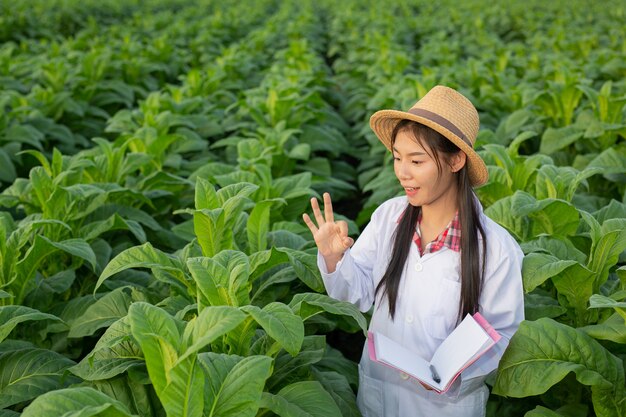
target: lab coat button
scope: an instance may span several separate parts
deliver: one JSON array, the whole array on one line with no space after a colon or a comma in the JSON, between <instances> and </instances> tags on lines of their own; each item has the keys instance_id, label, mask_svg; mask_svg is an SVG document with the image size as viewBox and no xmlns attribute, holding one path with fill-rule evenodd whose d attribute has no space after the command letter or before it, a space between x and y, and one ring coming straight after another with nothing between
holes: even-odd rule
<instances>
[{"instance_id":1,"label":"lab coat button","mask_svg":"<svg viewBox=\"0 0 626 417\"><path fill-rule=\"evenodd\" d=\"M410 315L410 314L406 316L406 322L408 323L412 323L413 321L413 315Z\"/></svg>"},{"instance_id":2,"label":"lab coat button","mask_svg":"<svg viewBox=\"0 0 626 417\"><path fill-rule=\"evenodd\" d=\"M402 373L401 371L400 376L403 380L407 380L409 377L409 375L407 373L403 372Z\"/></svg>"},{"instance_id":3,"label":"lab coat button","mask_svg":"<svg viewBox=\"0 0 626 417\"><path fill-rule=\"evenodd\" d=\"M422 271L423 267L421 263L416 263L414 269L418 272Z\"/></svg>"}]
</instances>

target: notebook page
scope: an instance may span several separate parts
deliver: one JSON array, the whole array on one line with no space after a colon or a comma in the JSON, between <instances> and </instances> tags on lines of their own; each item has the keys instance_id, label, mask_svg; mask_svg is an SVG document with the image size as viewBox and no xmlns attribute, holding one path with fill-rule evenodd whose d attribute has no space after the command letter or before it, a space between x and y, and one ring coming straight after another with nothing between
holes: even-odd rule
<instances>
[{"instance_id":1,"label":"notebook page","mask_svg":"<svg viewBox=\"0 0 626 417\"><path fill-rule=\"evenodd\" d=\"M429 367L429 363L425 360L401 345L385 336L379 333L375 333L374 341L377 359L393 367L401 370L414 377L427 381L432 381L432 385L439 386L432 379Z\"/></svg>"},{"instance_id":2,"label":"notebook page","mask_svg":"<svg viewBox=\"0 0 626 417\"><path fill-rule=\"evenodd\" d=\"M431 362L435 367L441 378L441 385L445 386L464 365L493 342L493 341L481 326L468 314L466 317L440 345L433 356Z\"/></svg>"}]
</instances>

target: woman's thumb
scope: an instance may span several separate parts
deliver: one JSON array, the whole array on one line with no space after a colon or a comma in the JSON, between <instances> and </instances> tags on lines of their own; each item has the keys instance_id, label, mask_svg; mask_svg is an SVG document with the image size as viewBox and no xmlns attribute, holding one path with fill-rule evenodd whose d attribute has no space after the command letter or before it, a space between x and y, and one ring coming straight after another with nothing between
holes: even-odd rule
<instances>
[{"instance_id":1,"label":"woman's thumb","mask_svg":"<svg viewBox=\"0 0 626 417\"><path fill-rule=\"evenodd\" d=\"M349 237L345 237L343 240L344 247L349 248L353 245L354 241L353 239Z\"/></svg>"}]
</instances>

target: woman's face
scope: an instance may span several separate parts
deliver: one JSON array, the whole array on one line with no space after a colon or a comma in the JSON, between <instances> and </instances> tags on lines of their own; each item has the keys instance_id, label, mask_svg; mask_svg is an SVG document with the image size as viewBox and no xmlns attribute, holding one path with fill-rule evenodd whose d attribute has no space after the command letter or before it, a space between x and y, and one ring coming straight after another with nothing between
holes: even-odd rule
<instances>
[{"instance_id":1,"label":"woman's face","mask_svg":"<svg viewBox=\"0 0 626 417\"><path fill-rule=\"evenodd\" d=\"M459 152L451 156L446 160L445 156L440 155L441 171L431 155L435 152L431 149L427 150L415 140L411 132L406 129L399 131L393 144L392 150L394 159L394 171L400 183L405 190L409 203L414 206L436 206L440 204L451 204L456 205L456 195L457 187L454 175L465 163L465 153Z\"/></svg>"}]
</instances>

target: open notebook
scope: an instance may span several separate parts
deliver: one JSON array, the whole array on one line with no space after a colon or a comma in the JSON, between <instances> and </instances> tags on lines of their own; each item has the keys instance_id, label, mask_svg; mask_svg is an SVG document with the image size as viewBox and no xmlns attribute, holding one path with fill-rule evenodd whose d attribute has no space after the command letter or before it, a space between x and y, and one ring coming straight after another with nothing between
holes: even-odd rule
<instances>
[{"instance_id":1,"label":"open notebook","mask_svg":"<svg viewBox=\"0 0 626 417\"><path fill-rule=\"evenodd\" d=\"M478 312L473 315L467 315L463 320L438 347L430 362L422 358L396 342L377 332L368 332L368 344L370 359L404 372L440 393L447 391L461 372L497 343L501 336L491 326Z\"/></svg>"}]
</instances>

